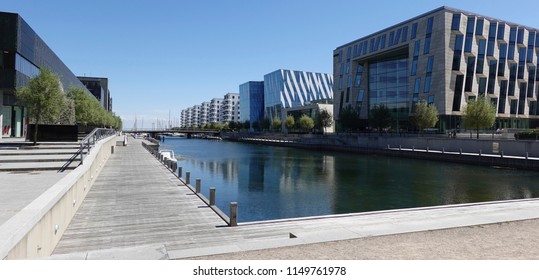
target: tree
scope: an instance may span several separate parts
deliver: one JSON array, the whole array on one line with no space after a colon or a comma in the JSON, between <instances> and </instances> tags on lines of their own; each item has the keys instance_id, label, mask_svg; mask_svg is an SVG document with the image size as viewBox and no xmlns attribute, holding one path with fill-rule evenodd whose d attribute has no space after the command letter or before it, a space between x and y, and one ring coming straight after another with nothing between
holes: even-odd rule
<instances>
[{"instance_id":1,"label":"tree","mask_svg":"<svg viewBox=\"0 0 539 280\"><path fill-rule=\"evenodd\" d=\"M56 123L60 116L62 111L66 106L65 99L58 76L49 70L43 68L38 75L29 79L28 86L17 88L16 93L16 97L29 108L29 116L35 125L34 129L33 144L36 145L38 132L38 126L43 120L47 120L52 123Z\"/></svg>"},{"instance_id":2,"label":"tree","mask_svg":"<svg viewBox=\"0 0 539 280\"><path fill-rule=\"evenodd\" d=\"M327 110L323 109L324 110L321 110L318 116L319 122L325 134L325 129L333 125L333 116Z\"/></svg>"},{"instance_id":3,"label":"tree","mask_svg":"<svg viewBox=\"0 0 539 280\"><path fill-rule=\"evenodd\" d=\"M382 104L378 104L380 105L375 105L370 111L370 122L372 127L377 128L379 132L388 127L391 125L392 118L390 110L384 105Z\"/></svg>"},{"instance_id":4,"label":"tree","mask_svg":"<svg viewBox=\"0 0 539 280\"><path fill-rule=\"evenodd\" d=\"M359 129L360 123L359 111L355 108L350 105L348 105L339 112L339 123L342 130L346 131L355 130Z\"/></svg>"},{"instance_id":5,"label":"tree","mask_svg":"<svg viewBox=\"0 0 539 280\"><path fill-rule=\"evenodd\" d=\"M464 110L463 119L463 124L465 128L470 129L475 129L477 134L477 140L479 137L479 129L489 128L493 126L495 122L496 114L496 110L495 106L488 101L483 95L477 99L472 101L469 101L467 105Z\"/></svg>"},{"instance_id":6,"label":"tree","mask_svg":"<svg viewBox=\"0 0 539 280\"><path fill-rule=\"evenodd\" d=\"M269 130L271 126L271 121L267 116L265 119L264 117L263 124L263 129L265 130Z\"/></svg>"},{"instance_id":7,"label":"tree","mask_svg":"<svg viewBox=\"0 0 539 280\"><path fill-rule=\"evenodd\" d=\"M255 131L259 131L260 129L260 125L259 121L254 121L252 125L252 126Z\"/></svg>"},{"instance_id":8,"label":"tree","mask_svg":"<svg viewBox=\"0 0 539 280\"><path fill-rule=\"evenodd\" d=\"M250 129L250 122L251 121L247 120L243 122L242 127L243 129L248 130Z\"/></svg>"},{"instance_id":9,"label":"tree","mask_svg":"<svg viewBox=\"0 0 539 280\"><path fill-rule=\"evenodd\" d=\"M412 123L419 129L420 133L426 128L431 128L435 126L438 121L438 111L434 105L428 105L426 101L422 101L417 103L414 110L412 119Z\"/></svg>"},{"instance_id":10,"label":"tree","mask_svg":"<svg viewBox=\"0 0 539 280\"><path fill-rule=\"evenodd\" d=\"M308 116L304 114L299 118L299 125L304 131L308 131L312 129L314 126L314 120Z\"/></svg>"},{"instance_id":11,"label":"tree","mask_svg":"<svg viewBox=\"0 0 539 280\"><path fill-rule=\"evenodd\" d=\"M293 116L292 115L288 115L286 119L285 120L285 125L288 131L289 130L290 130L294 128L295 124L295 120Z\"/></svg>"},{"instance_id":12,"label":"tree","mask_svg":"<svg viewBox=\"0 0 539 280\"><path fill-rule=\"evenodd\" d=\"M276 117L273 118L272 125L273 129L277 131L278 130L281 128L281 119L276 116Z\"/></svg>"},{"instance_id":13,"label":"tree","mask_svg":"<svg viewBox=\"0 0 539 280\"><path fill-rule=\"evenodd\" d=\"M83 89L74 87L69 89L68 97L73 100L75 109L75 123L85 126L112 127L117 129L121 128L121 119L102 107L97 99L88 93Z\"/></svg>"}]
</instances>

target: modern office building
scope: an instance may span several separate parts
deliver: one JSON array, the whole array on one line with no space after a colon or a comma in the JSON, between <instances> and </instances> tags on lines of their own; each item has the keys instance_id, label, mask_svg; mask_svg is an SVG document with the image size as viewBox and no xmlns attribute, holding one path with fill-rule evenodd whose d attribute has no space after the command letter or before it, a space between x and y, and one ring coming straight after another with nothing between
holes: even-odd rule
<instances>
[{"instance_id":1,"label":"modern office building","mask_svg":"<svg viewBox=\"0 0 539 280\"><path fill-rule=\"evenodd\" d=\"M112 111L112 99L110 95L110 91L108 85L108 78L92 77L78 77L78 78L90 92L100 103L102 107L108 111Z\"/></svg>"},{"instance_id":2,"label":"modern office building","mask_svg":"<svg viewBox=\"0 0 539 280\"><path fill-rule=\"evenodd\" d=\"M281 116L281 120L285 120L289 116L293 116L296 121L303 115L307 116L314 120L318 119L321 111L325 110L333 117L333 108L334 110L333 104L327 104L313 103L308 105L297 107L290 108L286 108L282 109ZM314 127L318 132L329 133L334 133L334 124L330 125L332 126L326 127ZM281 128L282 131L288 131L284 121L282 121Z\"/></svg>"},{"instance_id":3,"label":"modern office building","mask_svg":"<svg viewBox=\"0 0 539 280\"><path fill-rule=\"evenodd\" d=\"M384 105L390 109L393 114L393 129L410 129L409 119L415 103L422 100L435 105L440 114L439 129L444 130L460 128L462 113L468 101L484 96L496 106L497 118L496 126L503 128L534 128L539 126L539 113L537 102L539 76L537 72L537 62L539 46L539 29L447 7L441 7L336 48L333 55L335 84L334 89L335 94L334 115L337 120L342 109L347 106L351 106L359 110L364 126L368 126L369 110L378 105Z\"/></svg>"},{"instance_id":4,"label":"modern office building","mask_svg":"<svg viewBox=\"0 0 539 280\"><path fill-rule=\"evenodd\" d=\"M283 108L289 108L298 107L310 104L313 101L327 100L329 104L333 99L333 76L329 74L280 69L265 75L264 76L264 117L272 120L275 116L280 117Z\"/></svg>"},{"instance_id":5,"label":"modern office building","mask_svg":"<svg viewBox=\"0 0 539 280\"><path fill-rule=\"evenodd\" d=\"M253 129L253 123L257 123L261 125L263 121L264 117L264 81L249 81L239 86L240 98L241 102L240 111L240 122L250 121L250 129Z\"/></svg>"},{"instance_id":6,"label":"modern office building","mask_svg":"<svg viewBox=\"0 0 539 280\"><path fill-rule=\"evenodd\" d=\"M15 97L15 91L17 87L28 85L29 78L33 77L39 74L40 68L46 68L52 71L58 75L62 84L62 88L66 90L72 87L86 88L72 72L23 19L19 14L0 12L0 126L2 130L0 137L23 137L25 133L27 110Z\"/></svg>"}]
</instances>

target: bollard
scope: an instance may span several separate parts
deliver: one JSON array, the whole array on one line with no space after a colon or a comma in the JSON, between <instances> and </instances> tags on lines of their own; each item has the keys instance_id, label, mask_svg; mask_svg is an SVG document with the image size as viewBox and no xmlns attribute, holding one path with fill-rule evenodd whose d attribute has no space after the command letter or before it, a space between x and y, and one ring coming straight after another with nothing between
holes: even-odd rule
<instances>
[{"instance_id":1,"label":"bollard","mask_svg":"<svg viewBox=\"0 0 539 280\"><path fill-rule=\"evenodd\" d=\"M186 172L186 176L185 180L187 185L191 184L190 183L190 172Z\"/></svg>"},{"instance_id":2,"label":"bollard","mask_svg":"<svg viewBox=\"0 0 539 280\"><path fill-rule=\"evenodd\" d=\"M390 149L390 145L388 143L387 148L388 149Z\"/></svg>"},{"instance_id":3,"label":"bollard","mask_svg":"<svg viewBox=\"0 0 539 280\"><path fill-rule=\"evenodd\" d=\"M230 221L229 226L237 226L238 222L238 215L237 202L231 202L230 205Z\"/></svg>"},{"instance_id":4,"label":"bollard","mask_svg":"<svg viewBox=\"0 0 539 280\"><path fill-rule=\"evenodd\" d=\"M402 146L400 144L399 146L399 151L403 150L402 149Z\"/></svg>"},{"instance_id":5,"label":"bollard","mask_svg":"<svg viewBox=\"0 0 539 280\"><path fill-rule=\"evenodd\" d=\"M182 167L179 167L178 170L178 178L181 178L182 176Z\"/></svg>"},{"instance_id":6,"label":"bollard","mask_svg":"<svg viewBox=\"0 0 539 280\"><path fill-rule=\"evenodd\" d=\"M526 152L525 158L527 161L529 156L528 152Z\"/></svg>"},{"instance_id":7,"label":"bollard","mask_svg":"<svg viewBox=\"0 0 539 280\"><path fill-rule=\"evenodd\" d=\"M201 179L197 178L196 181L196 193L200 193L201 191Z\"/></svg>"},{"instance_id":8,"label":"bollard","mask_svg":"<svg viewBox=\"0 0 539 280\"><path fill-rule=\"evenodd\" d=\"M443 146L442 150L442 154L446 153L445 152L445 148Z\"/></svg>"},{"instance_id":9,"label":"bollard","mask_svg":"<svg viewBox=\"0 0 539 280\"><path fill-rule=\"evenodd\" d=\"M415 151L415 146L412 146L412 151Z\"/></svg>"},{"instance_id":10,"label":"bollard","mask_svg":"<svg viewBox=\"0 0 539 280\"><path fill-rule=\"evenodd\" d=\"M429 147L426 147L426 151L428 154L429 150Z\"/></svg>"},{"instance_id":11,"label":"bollard","mask_svg":"<svg viewBox=\"0 0 539 280\"><path fill-rule=\"evenodd\" d=\"M500 157L503 158L504 154L504 153L505 152L501 151Z\"/></svg>"},{"instance_id":12,"label":"bollard","mask_svg":"<svg viewBox=\"0 0 539 280\"><path fill-rule=\"evenodd\" d=\"M114 146L111 146L111 154L114 154Z\"/></svg>"},{"instance_id":13,"label":"bollard","mask_svg":"<svg viewBox=\"0 0 539 280\"><path fill-rule=\"evenodd\" d=\"M482 150L480 148L479 152L479 156L482 156Z\"/></svg>"},{"instance_id":14,"label":"bollard","mask_svg":"<svg viewBox=\"0 0 539 280\"><path fill-rule=\"evenodd\" d=\"M462 155L462 148L459 149L459 154Z\"/></svg>"},{"instance_id":15,"label":"bollard","mask_svg":"<svg viewBox=\"0 0 539 280\"><path fill-rule=\"evenodd\" d=\"M210 188L210 206L214 206L215 204L215 188Z\"/></svg>"}]
</instances>

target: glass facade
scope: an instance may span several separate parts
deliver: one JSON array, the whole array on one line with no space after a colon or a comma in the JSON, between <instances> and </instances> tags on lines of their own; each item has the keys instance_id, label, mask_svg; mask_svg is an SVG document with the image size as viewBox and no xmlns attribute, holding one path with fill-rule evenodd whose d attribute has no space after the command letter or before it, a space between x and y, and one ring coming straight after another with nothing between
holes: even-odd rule
<instances>
[{"instance_id":1,"label":"glass facade","mask_svg":"<svg viewBox=\"0 0 539 280\"><path fill-rule=\"evenodd\" d=\"M242 122L246 121L250 121L250 129L253 129L253 123L258 122L259 125L261 125L263 121L264 117L264 81L250 81L239 86L241 103L240 110L240 119Z\"/></svg>"},{"instance_id":2,"label":"glass facade","mask_svg":"<svg viewBox=\"0 0 539 280\"><path fill-rule=\"evenodd\" d=\"M307 105L316 100L333 100L333 76L329 74L289 70L281 70L283 69L264 75L264 104L265 108L264 113L265 117L272 119L275 117L281 117L281 112L283 108L293 108ZM348 84L351 84L351 80Z\"/></svg>"},{"instance_id":3,"label":"glass facade","mask_svg":"<svg viewBox=\"0 0 539 280\"><path fill-rule=\"evenodd\" d=\"M391 110L395 119L407 119L410 105L408 98L409 94L409 84L408 57L396 57L394 58L378 61L370 61L369 66L369 108L371 109L378 105L383 105Z\"/></svg>"}]
</instances>

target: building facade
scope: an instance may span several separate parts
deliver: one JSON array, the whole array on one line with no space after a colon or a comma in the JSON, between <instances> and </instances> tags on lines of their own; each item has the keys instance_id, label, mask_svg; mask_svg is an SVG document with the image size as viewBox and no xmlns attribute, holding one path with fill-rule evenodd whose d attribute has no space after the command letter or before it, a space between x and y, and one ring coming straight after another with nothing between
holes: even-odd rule
<instances>
[{"instance_id":1,"label":"building facade","mask_svg":"<svg viewBox=\"0 0 539 280\"><path fill-rule=\"evenodd\" d=\"M258 123L261 127L264 117L264 81L250 81L239 86L240 96L241 101L240 112L240 122L250 121L250 129L253 129L253 123Z\"/></svg>"},{"instance_id":2,"label":"building facade","mask_svg":"<svg viewBox=\"0 0 539 280\"><path fill-rule=\"evenodd\" d=\"M364 127L368 127L369 111L377 105L385 105L392 113L394 122L391 128L399 130L411 129L409 119L415 103L422 101L435 105L440 114L439 129L443 131L460 128L462 114L468 101L484 96L496 107L497 117L496 128L536 128L539 124L539 111L537 107L538 86L537 60L539 47L539 33L537 29L493 18L446 7L442 7L336 48L333 55L335 84L334 118L338 121L340 112L348 105L358 110Z\"/></svg>"},{"instance_id":3,"label":"building facade","mask_svg":"<svg viewBox=\"0 0 539 280\"><path fill-rule=\"evenodd\" d=\"M209 124L209 117L208 119L210 108L210 102L203 102L202 104L201 102L200 110L199 121L201 126L203 126L207 124Z\"/></svg>"},{"instance_id":4,"label":"building facade","mask_svg":"<svg viewBox=\"0 0 539 280\"><path fill-rule=\"evenodd\" d=\"M0 126L2 130L0 137L21 137L25 136L25 132L27 113L26 108L19 102L15 96L16 87L26 86L30 78L39 74L40 68L47 68L58 75L62 84L62 88L66 90L72 87L78 87L84 89L89 93L86 88L72 72L23 19L19 14L0 12L0 103Z\"/></svg>"},{"instance_id":5,"label":"building facade","mask_svg":"<svg viewBox=\"0 0 539 280\"><path fill-rule=\"evenodd\" d=\"M264 78L264 117L271 119L281 116L282 109L287 108L292 108L307 105L316 100L328 100L328 102L333 101L333 76L329 74L280 69L265 75Z\"/></svg>"},{"instance_id":6,"label":"building facade","mask_svg":"<svg viewBox=\"0 0 539 280\"><path fill-rule=\"evenodd\" d=\"M223 100L223 98L212 98L210 102L209 121L211 123L221 123L221 112Z\"/></svg>"},{"instance_id":7,"label":"building facade","mask_svg":"<svg viewBox=\"0 0 539 280\"><path fill-rule=\"evenodd\" d=\"M88 90L100 103L103 108L110 112L112 111L112 100L108 84L108 78L96 77L78 77L78 78Z\"/></svg>"},{"instance_id":8,"label":"building facade","mask_svg":"<svg viewBox=\"0 0 539 280\"><path fill-rule=\"evenodd\" d=\"M220 122L223 124L229 122L236 122L240 120L240 95L237 93L226 93L224 97L223 101L221 105L221 113Z\"/></svg>"}]
</instances>

